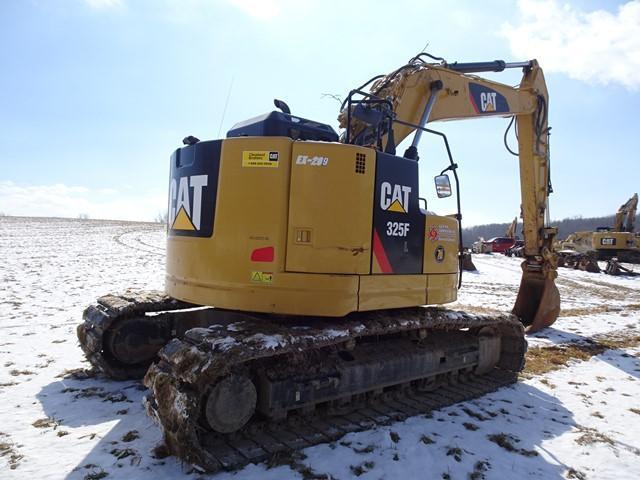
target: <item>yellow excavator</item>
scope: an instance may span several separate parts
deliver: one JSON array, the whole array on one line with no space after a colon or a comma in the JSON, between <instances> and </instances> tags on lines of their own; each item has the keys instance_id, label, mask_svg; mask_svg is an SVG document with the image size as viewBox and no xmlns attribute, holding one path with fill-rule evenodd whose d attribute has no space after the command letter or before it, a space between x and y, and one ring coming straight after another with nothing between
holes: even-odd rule
<instances>
[{"instance_id":1,"label":"yellow excavator","mask_svg":"<svg viewBox=\"0 0 640 480\"><path fill-rule=\"evenodd\" d=\"M638 201L638 194L636 193L620 206L614 217L614 223L612 227L601 227L594 231L579 231L571 234L563 241L556 243L556 249L559 256L560 265L584 270L596 273L601 271L596 261L601 260L634 263L640 263L640 248L638 244L638 235L635 231L635 224Z\"/></svg>"},{"instance_id":2,"label":"yellow excavator","mask_svg":"<svg viewBox=\"0 0 640 480\"><path fill-rule=\"evenodd\" d=\"M165 292L133 292L104 296L87 308L77 334L89 362L112 378L142 377L150 392L145 401L147 411L159 422L169 452L205 470L232 469L277 453L339 438L346 433L478 396L517 380L526 352L525 327L534 332L555 322L561 300L555 284L557 262L551 247L557 231L547 225L546 213L550 188L548 93L538 61L453 63L422 53L389 74L381 75L348 93L340 113L341 137L329 126L294 115L283 101L274 101L279 110L236 124L223 140L202 141L189 135L171 157ZM428 122L499 116L516 121L525 244L520 288L511 314L479 315L439 307L456 300L461 280L461 219L458 169L445 134L426 127ZM434 183L438 198L456 194L458 211L450 215L433 215L422 205L418 181L418 147L422 134L439 136L449 159ZM513 67L523 70L521 84L514 87L480 78L477 73L502 71ZM401 156L396 153L397 145L412 134L411 144Z\"/></svg>"},{"instance_id":3,"label":"yellow excavator","mask_svg":"<svg viewBox=\"0 0 640 480\"><path fill-rule=\"evenodd\" d=\"M634 193L632 197L620 206L614 217L614 223L612 228L600 228L592 235L592 247L595 251L599 259L606 260L616 257L623 262L640 263L640 249L637 244L638 238L635 232L635 224L638 201L638 194Z\"/></svg>"}]
</instances>

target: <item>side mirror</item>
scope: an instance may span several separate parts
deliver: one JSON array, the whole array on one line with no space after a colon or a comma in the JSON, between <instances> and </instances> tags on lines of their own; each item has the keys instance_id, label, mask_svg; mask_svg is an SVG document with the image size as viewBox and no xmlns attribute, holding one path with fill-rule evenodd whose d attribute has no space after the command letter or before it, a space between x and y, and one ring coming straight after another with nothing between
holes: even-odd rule
<instances>
[{"instance_id":1,"label":"side mirror","mask_svg":"<svg viewBox=\"0 0 640 480\"><path fill-rule=\"evenodd\" d=\"M443 174L434 177L435 186L438 198L444 198L452 196L452 191L451 187L450 180L447 174Z\"/></svg>"}]
</instances>

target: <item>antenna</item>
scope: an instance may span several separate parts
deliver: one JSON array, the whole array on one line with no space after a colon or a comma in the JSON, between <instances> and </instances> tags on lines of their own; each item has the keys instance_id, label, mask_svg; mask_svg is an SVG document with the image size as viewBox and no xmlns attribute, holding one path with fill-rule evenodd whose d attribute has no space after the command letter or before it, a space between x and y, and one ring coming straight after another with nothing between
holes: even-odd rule
<instances>
[{"instance_id":1,"label":"antenna","mask_svg":"<svg viewBox=\"0 0 640 480\"><path fill-rule=\"evenodd\" d=\"M219 138L222 127L226 114L226 112L232 89L234 81L234 77L232 76L229 87L223 110L222 117L220 123L218 132L215 138Z\"/></svg>"}]
</instances>

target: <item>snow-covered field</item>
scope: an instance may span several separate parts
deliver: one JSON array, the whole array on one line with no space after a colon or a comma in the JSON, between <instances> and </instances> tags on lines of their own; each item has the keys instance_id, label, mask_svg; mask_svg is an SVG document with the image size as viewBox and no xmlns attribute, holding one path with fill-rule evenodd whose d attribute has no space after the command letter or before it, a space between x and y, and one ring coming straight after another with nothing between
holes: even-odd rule
<instances>
[{"instance_id":1,"label":"snow-covered field","mask_svg":"<svg viewBox=\"0 0 640 480\"><path fill-rule=\"evenodd\" d=\"M175 458L153 458L153 447L161 440L160 431L141 409L142 386L135 382L116 382L94 378L82 379L65 378L64 371L86 366L74 333L84 307L100 295L129 288L163 288L165 228L153 224L57 219L32 219L0 217L0 478L40 479L79 478L203 478L200 474L189 473ZM216 474L219 479L346 478L394 479L399 478L501 479L508 478L640 478L640 347L634 346L620 350L609 350L586 361L528 379L484 397L384 427L347 435L339 442L309 448L290 466L250 465L239 472ZM580 341L608 332L633 331L640 328L640 277L626 278L561 269L558 283L563 302L562 316L553 327L528 338L530 345L543 346ZM520 279L519 260L498 255L478 255L473 258L480 272L464 274L465 284L454 308L481 311L510 310Z\"/></svg>"}]
</instances>

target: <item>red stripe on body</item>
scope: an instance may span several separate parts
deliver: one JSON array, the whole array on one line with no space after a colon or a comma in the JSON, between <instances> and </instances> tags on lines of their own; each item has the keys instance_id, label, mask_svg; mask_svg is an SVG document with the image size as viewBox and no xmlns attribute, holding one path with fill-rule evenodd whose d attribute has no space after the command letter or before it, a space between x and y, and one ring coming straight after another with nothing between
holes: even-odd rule
<instances>
[{"instance_id":1,"label":"red stripe on body","mask_svg":"<svg viewBox=\"0 0 640 480\"><path fill-rule=\"evenodd\" d=\"M387 256L383 246L376 229L374 227L373 244L373 252L382 272L386 274L393 273L392 267Z\"/></svg>"}]
</instances>

